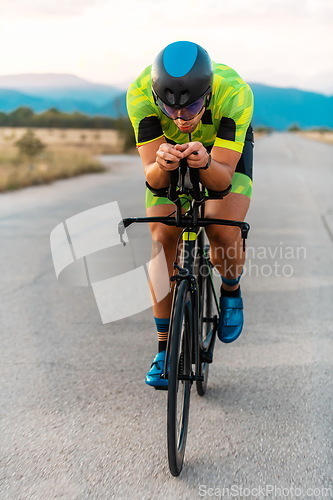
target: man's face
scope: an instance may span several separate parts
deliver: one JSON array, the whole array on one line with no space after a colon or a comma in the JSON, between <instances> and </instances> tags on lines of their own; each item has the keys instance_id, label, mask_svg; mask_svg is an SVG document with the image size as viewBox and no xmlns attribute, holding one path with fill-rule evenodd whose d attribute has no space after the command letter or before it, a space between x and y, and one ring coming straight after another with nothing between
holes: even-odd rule
<instances>
[{"instance_id":1,"label":"man's face","mask_svg":"<svg viewBox=\"0 0 333 500\"><path fill-rule=\"evenodd\" d=\"M173 120L174 122L181 132L186 133L192 133L195 129L200 121L203 114L205 110L205 106L200 113L191 120L187 121L185 121L180 118Z\"/></svg>"}]
</instances>

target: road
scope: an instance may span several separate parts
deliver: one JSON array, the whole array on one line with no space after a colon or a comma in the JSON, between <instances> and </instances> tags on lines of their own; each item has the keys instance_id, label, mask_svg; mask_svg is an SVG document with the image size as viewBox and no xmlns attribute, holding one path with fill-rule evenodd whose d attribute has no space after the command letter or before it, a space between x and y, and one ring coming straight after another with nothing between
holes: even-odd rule
<instances>
[{"instance_id":1,"label":"road","mask_svg":"<svg viewBox=\"0 0 333 500\"><path fill-rule=\"evenodd\" d=\"M119 201L123 216L143 214L143 176L138 157L113 157L108 173L81 177L0 195L1 267L1 348L0 499L174 499L217 498L259 498L259 494L271 492L271 498L332 498L324 488L332 488L332 440L333 278L332 261L333 239L333 146L307 140L291 134L273 134L257 140L255 151L255 190L248 220L251 225L248 268L242 284L246 313L246 326L240 339L230 346L218 343L207 396L202 399L194 393L191 402L190 425L184 470L177 480L169 475L166 454L166 394L147 387L142 381L157 347L151 311L145 311L127 319L102 325L91 288L63 286L55 278L49 243L50 231L68 217L113 200ZM150 244L147 235L142 233L132 267L146 259ZM279 489L256 491L259 487Z\"/></svg>"}]
</instances>

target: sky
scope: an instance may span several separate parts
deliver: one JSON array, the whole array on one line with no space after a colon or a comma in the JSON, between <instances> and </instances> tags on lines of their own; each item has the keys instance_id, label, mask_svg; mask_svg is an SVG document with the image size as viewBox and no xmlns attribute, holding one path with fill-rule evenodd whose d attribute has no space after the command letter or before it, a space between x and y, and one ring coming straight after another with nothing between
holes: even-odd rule
<instances>
[{"instance_id":1,"label":"sky","mask_svg":"<svg viewBox=\"0 0 333 500\"><path fill-rule=\"evenodd\" d=\"M189 40L200 44L208 51L213 60L231 66L247 81L282 87L294 87L333 95L333 0L56 0L0 0L0 45L2 49L0 75L28 73L70 73L91 81L125 87L147 66L151 64L158 52L166 45L177 40Z\"/></svg>"}]
</instances>

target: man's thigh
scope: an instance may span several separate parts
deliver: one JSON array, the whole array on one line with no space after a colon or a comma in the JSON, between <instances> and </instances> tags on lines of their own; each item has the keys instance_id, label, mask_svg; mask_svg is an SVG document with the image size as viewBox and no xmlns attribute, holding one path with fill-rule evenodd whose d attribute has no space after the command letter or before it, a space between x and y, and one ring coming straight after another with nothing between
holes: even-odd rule
<instances>
[{"instance_id":1,"label":"man's thigh","mask_svg":"<svg viewBox=\"0 0 333 500\"><path fill-rule=\"evenodd\" d=\"M243 221L244 220L250 205L250 198L242 194L234 193L230 192L224 199L220 200L207 200L205 206L205 217L210 218L217 218L235 220ZM224 226L219 226L222 228Z\"/></svg>"},{"instance_id":2,"label":"man's thigh","mask_svg":"<svg viewBox=\"0 0 333 500\"><path fill-rule=\"evenodd\" d=\"M230 193L222 200L207 200L205 208L205 217L210 218L244 221L247 212L250 204L250 197L236 193ZM206 233L210 242L213 247L232 247L239 244L241 240L241 235L239 227L231 226L211 225L206 227Z\"/></svg>"},{"instance_id":3,"label":"man's thigh","mask_svg":"<svg viewBox=\"0 0 333 500\"><path fill-rule=\"evenodd\" d=\"M157 222L148 224L153 235L159 239L163 233L163 239L177 239L182 229L177 227L169 226ZM161 204L149 207L146 208L146 213L148 217L164 217L174 215L176 208L175 204Z\"/></svg>"}]
</instances>

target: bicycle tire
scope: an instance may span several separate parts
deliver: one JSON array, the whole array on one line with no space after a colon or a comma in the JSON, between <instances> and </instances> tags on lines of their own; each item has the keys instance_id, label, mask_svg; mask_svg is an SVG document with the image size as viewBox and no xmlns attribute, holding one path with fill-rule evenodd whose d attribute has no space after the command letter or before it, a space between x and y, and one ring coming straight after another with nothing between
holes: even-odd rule
<instances>
[{"instance_id":1,"label":"bicycle tire","mask_svg":"<svg viewBox=\"0 0 333 500\"><path fill-rule=\"evenodd\" d=\"M202 321L204 320L212 317L213 303L213 297L212 286L209 273L203 273L202 267L200 267L200 295L201 305L199 329L199 348L206 338L210 330L210 323ZM202 361L202 352L201 349L199 353L201 366L200 373L204 378L203 380L196 380L196 388L198 395L203 396L206 392L209 374L209 363ZM201 262L205 262L203 258Z\"/></svg>"},{"instance_id":2,"label":"bicycle tire","mask_svg":"<svg viewBox=\"0 0 333 500\"><path fill-rule=\"evenodd\" d=\"M203 376L203 380L196 380L196 387L198 395L202 396L206 393L209 374L209 367L212 361L213 352L216 338L217 319L219 315L219 311L216 300L211 270L211 265L207 257L209 253L209 245L205 245L203 254L201 256L200 261L198 281L199 286L200 306L199 339L199 358L200 364L199 375ZM210 334L213 340L209 342L210 346L209 362L202 359L205 354L202 349L202 346L206 339Z\"/></svg>"},{"instance_id":3,"label":"bicycle tire","mask_svg":"<svg viewBox=\"0 0 333 500\"><path fill-rule=\"evenodd\" d=\"M170 336L170 361L168 379L167 431L168 451L168 458L170 471L173 476L178 476L182 470L184 458L188 428L191 386L191 380L179 380L180 375L189 377L192 373L191 348L191 294L187 280L183 280L179 285L176 291L176 296L173 309ZM180 396L181 409L178 400L179 394Z\"/></svg>"}]
</instances>

